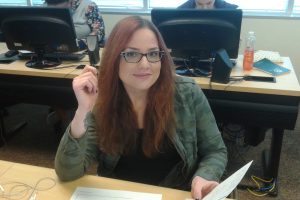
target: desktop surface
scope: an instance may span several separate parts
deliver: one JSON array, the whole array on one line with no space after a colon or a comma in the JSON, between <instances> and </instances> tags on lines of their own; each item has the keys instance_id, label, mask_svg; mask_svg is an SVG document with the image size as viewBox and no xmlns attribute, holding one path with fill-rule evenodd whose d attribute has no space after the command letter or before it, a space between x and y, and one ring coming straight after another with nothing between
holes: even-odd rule
<instances>
[{"instance_id":1,"label":"desktop surface","mask_svg":"<svg viewBox=\"0 0 300 200\"><path fill-rule=\"evenodd\" d=\"M300 86L294 69L290 59L287 57L283 57L283 66L291 70L291 72L287 74L280 76L276 77L276 84L272 83L266 83L250 81L244 81L238 82L231 84L210 83L209 78L205 77L193 77L194 80L200 85L202 89L207 90L213 89L212 90L237 92L250 93L261 94L284 95L300 97ZM87 55L83 59L77 62L71 61L65 61L60 65L58 69L51 70L35 69L25 67L25 62L21 60L17 60L9 64L0 64L0 74L27 76L31 76L55 78L64 78L71 79L77 76L81 73L81 69L76 69L76 67L83 64L88 66L89 62ZM242 56L239 56L236 61L236 65L231 72L231 76L242 76L246 75L261 76L265 76L270 77L270 75L258 70L254 69L248 72L243 71L242 64ZM0 53L5 53L7 49L4 43L0 43Z\"/></svg>"},{"instance_id":2,"label":"desktop surface","mask_svg":"<svg viewBox=\"0 0 300 200\"><path fill-rule=\"evenodd\" d=\"M83 65L81 64L87 65L89 64L89 60L87 55L85 55L80 61L68 60L63 61L59 66L51 68L45 69L39 69L29 68L25 66L25 60L20 60L22 59L17 58L12 62L8 64L0 64L0 74L7 75L13 75L25 77L31 78L29 76L47 78L45 77L52 78L56 78L69 79L73 78L79 74L80 74L81 70L75 68L79 65ZM0 43L0 54L2 54L8 51L7 47L6 47L5 43Z\"/></svg>"}]
</instances>

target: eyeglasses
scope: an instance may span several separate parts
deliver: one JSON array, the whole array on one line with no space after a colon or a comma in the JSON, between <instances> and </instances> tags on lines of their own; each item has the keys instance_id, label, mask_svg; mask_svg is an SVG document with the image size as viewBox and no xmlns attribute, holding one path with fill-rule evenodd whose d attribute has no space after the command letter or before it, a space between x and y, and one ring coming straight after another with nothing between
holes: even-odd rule
<instances>
[{"instance_id":1,"label":"eyeglasses","mask_svg":"<svg viewBox=\"0 0 300 200\"><path fill-rule=\"evenodd\" d=\"M157 62L161 60L164 54L164 51L160 51L156 50L155 51L151 51L146 53L142 53L135 51L121 52L120 55L124 57L125 61L128 63L137 63L141 60L143 56L147 56L146 57L148 61L148 62L153 63Z\"/></svg>"}]
</instances>

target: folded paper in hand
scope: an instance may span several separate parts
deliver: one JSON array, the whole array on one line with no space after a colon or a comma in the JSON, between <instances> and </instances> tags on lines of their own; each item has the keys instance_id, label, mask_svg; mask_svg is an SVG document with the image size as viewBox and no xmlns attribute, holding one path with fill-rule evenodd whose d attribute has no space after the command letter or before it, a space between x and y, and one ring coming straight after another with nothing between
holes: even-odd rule
<instances>
[{"instance_id":1,"label":"folded paper in hand","mask_svg":"<svg viewBox=\"0 0 300 200\"><path fill-rule=\"evenodd\" d=\"M251 161L245 165L217 186L207 195L201 200L223 200L235 189L242 179L246 173L253 161Z\"/></svg>"}]
</instances>

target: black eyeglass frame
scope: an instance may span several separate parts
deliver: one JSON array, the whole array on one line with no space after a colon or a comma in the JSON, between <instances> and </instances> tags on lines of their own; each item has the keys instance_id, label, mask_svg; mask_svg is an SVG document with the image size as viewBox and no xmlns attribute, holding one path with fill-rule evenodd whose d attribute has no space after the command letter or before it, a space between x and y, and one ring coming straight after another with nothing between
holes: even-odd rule
<instances>
[{"instance_id":1,"label":"black eyeglass frame","mask_svg":"<svg viewBox=\"0 0 300 200\"><path fill-rule=\"evenodd\" d=\"M161 61L162 58L165 54L165 52L161 50L156 50L158 51L150 51L146 53L141 53L137 51L131 51L125 52L121 52L120 55L121 56L124 58L127 63L137 63L141 61L141 60L144 56L146 57L148 62L153 63ZM139 54L140 56L140 57L137 61L133 62L131 62L127 60L126 55L128 53L134 53L132 52ZM150 61L148 57L149 53L153 53L154 52L158 52L159 54L159 60L151 61Z\"/></svg>"}]
</instances>

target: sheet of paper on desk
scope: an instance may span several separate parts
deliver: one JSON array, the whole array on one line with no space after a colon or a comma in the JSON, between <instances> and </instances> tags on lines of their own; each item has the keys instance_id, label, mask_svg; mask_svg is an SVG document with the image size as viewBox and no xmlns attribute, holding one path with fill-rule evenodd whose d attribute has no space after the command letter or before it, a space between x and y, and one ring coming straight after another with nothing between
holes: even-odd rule
<instances>
[{"instance_id":1,"label":"sheet of paper on desk","mask_svg":"<svg viewBox=\"0 0 300 200\"><path fill-rule=\"evenodd\" d=\"M253 161L251 161L237 171L225 180L222 182L212 191L206 196L201 200L222 200L226 198L236 187L240 182L246 173Z\"/></svg>"},{"instance_id":2,"label":"sheet of paper on desk","mask_svg":"<svg viewBox=\"0 0 300 200\"><path fill-rule=\"evenodd\" d=\"M162 194L144 193L139 192L135 192L119 190L98 189L97 188L77 187L71 198L71 200L118 200L161 200L162 198Z\"/></svg>"}]
</instances>

